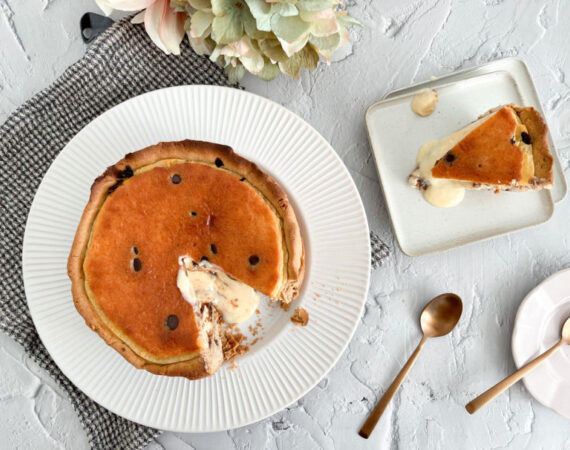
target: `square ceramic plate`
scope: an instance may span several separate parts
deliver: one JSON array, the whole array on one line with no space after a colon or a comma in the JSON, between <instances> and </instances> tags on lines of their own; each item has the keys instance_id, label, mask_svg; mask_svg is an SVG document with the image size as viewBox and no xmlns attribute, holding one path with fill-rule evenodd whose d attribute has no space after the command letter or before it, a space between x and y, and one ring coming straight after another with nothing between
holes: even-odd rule
<instances>
[{"instance_id":1,"label":"square ceramic plate","mask_svg":"<svg viewBox=\"0 0 570 450\"><path fill-rule=\"evenodd\" d=\"M494 194L486 191L468 191L463 202L454 208L445 209L433 207L424 200L420 192L408 186L407 178L416 166L417 151L424 142L441 138L466 125L488 110L498 105L511 103L533 106L542 112L530 75L521 60L507 59L425 83L389 94L385 99L370 106L366 113L366 123L374 157L397 239L403 252L411 256L417 256L453 248L543 223L549 220L553 213L555 202L561 200L566 192L566 185L552 140L550 144L555 160L555 188L551 191ZM414 94L423 88L436 88L439 100L435 112L430 116L423 118L411 112L410 103Z\"/></svg>"}]
</instances>

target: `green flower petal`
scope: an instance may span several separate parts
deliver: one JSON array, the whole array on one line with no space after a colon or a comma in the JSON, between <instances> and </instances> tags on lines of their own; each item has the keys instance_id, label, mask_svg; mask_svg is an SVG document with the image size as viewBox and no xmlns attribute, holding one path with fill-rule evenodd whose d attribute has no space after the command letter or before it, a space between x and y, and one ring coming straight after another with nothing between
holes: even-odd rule
<instances>
[{"instance_id":1,"label":"green flower petal","mask_svg":"<svg viewBox=\"0 0 570 450\"><path fill-rule=\"evenodd\" d=\"M258 75L260 78L266 81L270 81L277 77L279 75L280 71L279 66L276 64L272 64L268 62L266 62L263 68L263 69Z\"/></svg>"},{"instance_id":2,"label":"green flower petal","mask_svg":"<svg viewBox=\"0 0 570 450\"><path fill-rule=\"evenodd\" d=\"M186 0L171 0L170 3L170 7L176 11L174 12L185 12L186 10L186 4L187 4Z\"/></svg>"},{"instance_id":3,"label":"green flower petal","mask_svg":"<svg viewBox=\"0 0 570 450\"><path fill-rule=\"evenodd\" d=\"M282 62L289 58L283 50L279 41L272 39L267 39L265 40L259 41L259 46L261 51L269 58L274 61Z\"/></svg>"},{"instance_id":4,"label":"green flower petal","mask_svg":"<svg viewBox=\"0 0 570 450\"><path fill-rule=\"evenodd\" d=\"M212 6L212 4L210 0L188 0L188 2L194 9L199 10L211 10Z\"/></svg>"},{"instance_id":5,"label":"green flower petal","mask_svg":"<svg viewBox=\"0 0 570 450\"><path fill-rule=\"evenodd\" d=\"M308 33L311 27L310 23L305 22L298 16L283 17L275 14L271 19L271 27L276 36L288 42L293 42L298 40Z\"/></svg>"},{"instance_id":6,"label":"green flower petal","mask_svg":"<svg viewBox=\"0 0 570 450\"><path fill-rule=\"evenodd\" d=\"M341 12L337 13L337 21L343 26L349 26L353 25L358 26L362 26L360 22L357 20L353 18L346 15L346 12L342 11L344 12Z\"/></svg>"},{"instance_id":7,"label":"green flower petal","mask_svg":"<svg viewBox=\"0 0 570 450\"><path fill-rule=\"evenodd\" d=\"M239 40L243 34L243 26L238 15L232 14L228 14L222 17L214 17L212 24L212 37L218 44L225 45Z\"/></svg>"},{"instance_id":8,"label":"green flower petal","mask_svg":"<svg viewBox=\"0 0 570 450\"><path fill-rule=\"evenodd\" d=\"M281 16L286 17L295 16L299 15L299 11L296 6L290 3L283 3L279 4L273 5L271 10L273 14L278 14Z\"/></svg>"},{"instance_id":9,"label":"green flower petal","mask_svg":"<svg viewBox=\"0 0 570 450\"><path fill-rule=\"evenodd\" d=\"M311 70L316 69L319 60L319 56L315 50L310 45L306 45L302 50L295 54L286 61L278 63L281 70L293 77L298 78L300 75L301 68L305 67Z\"/></svg>"},{"instance_id":10,"label":"green flower petal","mask_svg":"<svg viewBox=\"0 0 570 450\"><path fill-rule=\"evenodd\" d=\"M319 49L326 50L333 50L337 48L340 42L341 38L340 33L336 33L330 36L322 37L318 37L311 35L309 39L309 42Z\"/></svg>"},{"instance_id":11,"label":"green flower petal","mask_svg":"<svg viewBox=\"0 0 570 450\"><path fill-rule=\"evenodd\" d=\"M245 68L240 64L239 64L235 67L234 67L230 65L225 68L226 73L228 76L229 81L231 84L235 84L241 80L245 74Z\"/></svg>"},{"instance_id":12,"label":"green flower petal","mask_svg":"<svg viewBox=\"0 0 570 450\"><path fill-rule=\"evenodd\" d=\"M296 41L288 42L282 39L278 39L284 51L288 57L292 56L299 51L305 46L308 41L309 37L309 32L302 37Z\"/></svg>"},{"instance_id":13,"label":"green flower petal","mask_svg":"<svg viewBox=\"0 0 570 450\"><path fill-rule=\"evenodd\" d=\"M338 2L334 0L300 0L297 4L297 9L305 11L321 11L326 9L333 8Z\"/></svg>"},{"instance_id":14,"label":"green flower petal","mask_svg":"<svg viewBox=\"0 0 570 450\"><path fill-rule=\"evenodd\" d=\"M208 32L212 24L213 17L212 13L203 11L197 11L191 15L190 35L193 37L204 37Z\"/></svg>"},{"instance_id":15,"label":"green flower petal","mask_svg":"<svg viewBox=\"0 0 570 450\"><path fill-rule=\"evenodd\" d=\"M245 0L245 1L249 8L253 16L257 21L261 18L267 18L269 21L271 14L271 10L272 6L263 0Z\"/></svg>"},{"instance_id":16,"label":"green flower petal","mask_svg":"<svg viewBox=\"0 0 570 450\"><path fill-rule=\"evenodd\" d=\"M230 0L211 0L211 4L212 10L215 16L222 16L233 10L238 9L236 6L234 1Z\"/></svg>"},{"instance_id":17,"label":"green flower petal","mask_svg":"<svg viewBox=\"0 0 570 450\"><path fill-rule=\"evenodd\" d=\"M256 20L250 11L246 8L245 10L241 12L241 20L243 24L246 33L251 37L256 39L261 37L266 32L259 29L256 24Z\"/></svg>"}]
</instances>

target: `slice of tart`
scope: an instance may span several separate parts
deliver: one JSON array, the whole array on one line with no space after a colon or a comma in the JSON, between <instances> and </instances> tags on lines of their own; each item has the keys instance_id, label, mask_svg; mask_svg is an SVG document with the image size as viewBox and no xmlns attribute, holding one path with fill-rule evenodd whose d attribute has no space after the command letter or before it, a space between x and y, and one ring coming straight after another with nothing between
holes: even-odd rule
<instances>
[{"instance_id":1,"label":"slice of tart","mask_svg":"<svg viewBox=\"0 0 570 450\"><path fill-rule=\"evenodd\" d=\"M237 323L247 319L255 309L259 300L257 292L288 304L298 293L304 276L304 251L298 223L286 194L273 178L226 146L198 141L183 141L158 144L128 155L95 180L90 198L78 227L68 263L75 305L90 327L134 365L154 373L194 379L213 374L224 360L225 337L221 327L225 323Z\"/></svg>"},{"instance_id":2,"label":"slice of tart","mask_svg":"<svg viewBox=\"0 0 570 450\"><path fill-rule=\"evenodd\" d=\"M463 200L465 189L501 191L519 191L547 189L553 186L553 159L549 148L547 127L540 113L531 107L520 107L513 105L507 105L490 111L474 122L460 130L438 141L429 141L420 148L417 158L418 167L409 177L409 184L413 187L422 190L426 200L434 206L443 207L455 206Z\"/></svg>"}]
</instances>

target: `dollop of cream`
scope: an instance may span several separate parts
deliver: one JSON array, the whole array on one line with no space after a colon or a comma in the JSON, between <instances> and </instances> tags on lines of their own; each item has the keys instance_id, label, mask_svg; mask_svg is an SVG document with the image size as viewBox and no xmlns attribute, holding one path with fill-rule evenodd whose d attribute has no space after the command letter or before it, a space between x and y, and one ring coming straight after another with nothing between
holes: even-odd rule
<instances>
[{"instance_id":1,"label":"dollop of cream","mask_svg":"<svg viewBox=\"0 0 570 450\"><path fill-rule=\"evenodd\" d=\"M423 117L431 115L434 111L437 105L438 99L438 95L434 90L428 89L424 89L416 93L412 99L411 106L412 111L416 114Z\"/></svg>"},{"instance_id":2,"label":"dollop of cream","mask_svg":"<svg viewBox=\"0 0 570 450\"><path fill-rule=\"evenodd\" d=\"M231 324L242 323L252 315L258 306L260 301L259 294L252 288L228 275L219 267L205 261L197 263L188 256L182 256L179 260L180 267L177 276L177 286L185 300L194 306L204 303L212 303L223 316L225 322Z\"/></svg>"},{"instance_id":3,"label":"dollop of cream","mask_svg":"<svg viewBox=\"0 0 570 450\"><path fill-rule=\"evenodd\" d=\"M436 141L429 141L422 145L418 152L417 159L418 169L412 174L424 180L424 187L421 189L425 200L434 206L446 208L458 205L463 199L465 195L465 189L466 183L461 181L439 178L434 178L431 171L435 164L440 159L460 141L483 122L488 119L488 115L476 121L448 136Z\"/></svg>"}]
</instances>

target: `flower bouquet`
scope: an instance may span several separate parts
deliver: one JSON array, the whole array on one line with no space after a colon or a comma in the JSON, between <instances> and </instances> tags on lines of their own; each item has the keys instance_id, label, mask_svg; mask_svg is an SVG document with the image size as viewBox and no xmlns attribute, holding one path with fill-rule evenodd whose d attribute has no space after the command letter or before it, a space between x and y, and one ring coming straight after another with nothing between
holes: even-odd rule
<instances>
[{"instance_id":1,"label":"flower bouquet","mask_svg":"<svg viewBox=\"0 0 570 450\"><path fill-rule=\"evenodd\" d=\"M247 71L265 80L273 80L280 72L299 78L302 67L314 71L320 59L330 62L333 52L350 41L347 26L357 24L356 20L348 16L338 0L95 0L100 7L108 16L114 9L126 11L140 11L132 20L136 23L143 23L148 34L154 43L167 54L179 54L181 41L187 33L190 44L196 53L206 55L225 69L231 82L237 82Z\"/></svg>"}]
</instances>

